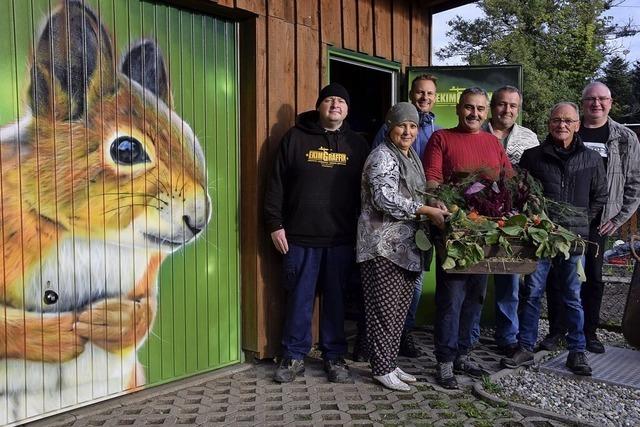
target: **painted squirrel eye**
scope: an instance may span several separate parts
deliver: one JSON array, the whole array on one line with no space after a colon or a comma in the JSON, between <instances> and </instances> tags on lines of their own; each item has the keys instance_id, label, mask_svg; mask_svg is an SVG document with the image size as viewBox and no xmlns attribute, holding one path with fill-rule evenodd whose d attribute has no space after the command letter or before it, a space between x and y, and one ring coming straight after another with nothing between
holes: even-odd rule
<instances>
[{"instance_id":1,"label":"painted squirrel eye","mask_svg":"<svg viewBox=\"0 0 640 427\"><path fill-rule=\"evenodd\" d=\"M110 152L112 158L117 164L130 165L147 162L150 160L142 145L142 143L136 139L130 136L122 136L113 141L111 145Z\"/></svg>"}]
</instances>

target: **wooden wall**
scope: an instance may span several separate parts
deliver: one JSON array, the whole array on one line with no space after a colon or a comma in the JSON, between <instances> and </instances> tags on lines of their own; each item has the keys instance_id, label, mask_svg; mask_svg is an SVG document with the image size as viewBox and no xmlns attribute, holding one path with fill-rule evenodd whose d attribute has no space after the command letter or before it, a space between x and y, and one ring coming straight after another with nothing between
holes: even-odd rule
<instances>
[{"instance_id":1,"label":"wooden wall","mask_svg":"<svg viewBox=\"0 0 640 427\"><path fill-rule=\"evenodd\" d=\"M280 349L280 333L284 310L283 295L280 285L280 260L263 226L261 213L265 183L280 139L293 124L296 114L313 108L320 87L326 84L327 48L332 46L400 62L403 67L411 65L430 65L430 38L431 6L442 7L443 2L408 0L402 1L380 0L219 0L218 5L254 13L253 17L242 20L240 25L241 147L241 224L243 347L249 354L259 358L273 357Z\"/></svg>"}]
</instances>

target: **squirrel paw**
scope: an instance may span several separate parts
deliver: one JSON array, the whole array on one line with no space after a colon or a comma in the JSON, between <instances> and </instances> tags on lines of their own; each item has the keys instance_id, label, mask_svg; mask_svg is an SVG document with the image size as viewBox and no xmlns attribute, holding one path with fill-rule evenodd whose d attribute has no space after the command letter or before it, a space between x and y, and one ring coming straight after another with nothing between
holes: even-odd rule
<instances>
[{"instance_id":1,"label":"squirrel paw","mask_svg":"<svg viewBox=\"0 0 640 427\"><path fill-rule=\"evenodd\" d=\"M151 306L146 299L138 300L111 298L92 303L89 309L79 314L75 329L79 335L89 340L94 344L110 352L118 352L133 348L145 338L148 332L153 315Z\"/></svg>"},{"instance_id":2,"label":"squirrel paw","mask_svg":"<svg viewBox=\"0 0 640 427\"><path fill-rule=\"evenodd\" d=\"M9 358L20 358L34 361L55 362L65 362L73 359L83 352L85 348L86 339L78 335L74 327L77 317L72 313L61 313L59 314L47 314L34 317L25 317L17 322L8 322L6 354L2 355Z\"/></svg>"}]
</instances>

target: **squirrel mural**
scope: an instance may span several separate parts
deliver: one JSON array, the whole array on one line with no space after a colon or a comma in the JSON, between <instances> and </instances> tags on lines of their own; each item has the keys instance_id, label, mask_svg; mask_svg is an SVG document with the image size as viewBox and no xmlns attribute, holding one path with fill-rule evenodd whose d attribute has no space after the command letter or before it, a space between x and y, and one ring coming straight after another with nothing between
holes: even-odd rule
<instances>
[{"instance_id":1,"label":"squirrel mural","mask_svg":"<svg viewBox=\"0 0 640 427\"><path fill-rule=\"evenodd\" d=\"M134 44L117 64L111 37L94 12L81 1L65 0L49 15L37 40L29 69L28 113L15 123L0 128L0 396L9 403L0 405L0 425L145 384L143 368L137 363L136 350L145 341L152 326L157 304L157 273L164 258L201 234L211 213L203 152L191 127L172 110L171 93L163 55L154 41L144 39Z\"/></svg>"}]
</instances>

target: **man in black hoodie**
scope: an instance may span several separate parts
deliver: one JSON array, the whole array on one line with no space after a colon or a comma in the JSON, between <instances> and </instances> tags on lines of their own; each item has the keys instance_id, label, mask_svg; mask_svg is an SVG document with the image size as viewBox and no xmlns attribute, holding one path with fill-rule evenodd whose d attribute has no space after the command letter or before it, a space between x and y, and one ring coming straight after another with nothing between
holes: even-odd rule
<instances>
[{"instance_id":1,"label":"man in black hoodie","mask_svg":"<svg viewBox=\"0 0 640 427\"><path fill-rule=\"evenodd\" d=\"M548 211L550 219L581 236L588 237L590 222L599 215L607 199L607 186L604 166L599 154L585 146L578 133L580 122L577 104L562 101L553 108L548 122L549 134L542 145L525 150L519 164L542 183L546 198L572 207L569 212L561 207ZM582 251L578 249L566 260L562 254L552 259L540 259L535 272L525 277L525 298L520 300L519 333L519 348L512 357L502 359L501 364L509 368L534 364L533 350L537 339L541 299L544 292L549 271L553 266L562 296L568 330L567 345L569 352L566 365L576 375L591 375L591 370L585 355L586 342L583 330L584 314L580 296L581 283L578 277L578 272L583 261Z\"/></svg>"},{"instance_id":2,"label":"man in black hoodie","mask_svg":"<svg viewBox=\"0 0 640 427\"><path fill-rule=\"evenodd\" d=\"M344 330L344 303L343 292L355 262L355 240L360 204L360 184L362 169L368 153L368 145L365 140L349 128L345 120L349 106L349 96L345 88L333 82L321 90L314 110L298 115L295 126L283 136L265 196L265 221L275 247L283 256L283 285L287 292L286 314L282 339L282 359L274 375L274 380L281 383L293 381L297 375L304 372L304 356L310 351L312 343L311 324L316 288L320 289L322 296L320 327L320 346L328 379L332 382L353 382L350 373L343 359L347 346Z\"/></svg>"}]
</instances>

